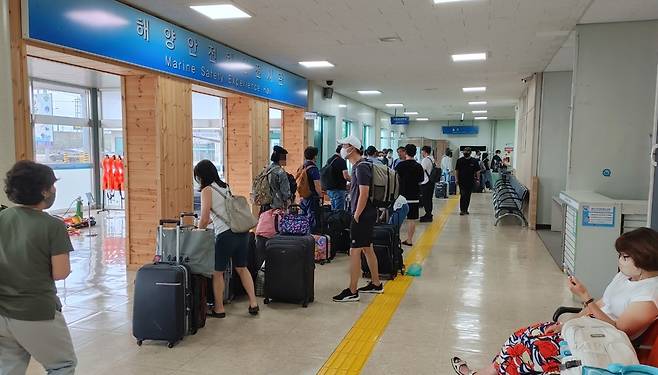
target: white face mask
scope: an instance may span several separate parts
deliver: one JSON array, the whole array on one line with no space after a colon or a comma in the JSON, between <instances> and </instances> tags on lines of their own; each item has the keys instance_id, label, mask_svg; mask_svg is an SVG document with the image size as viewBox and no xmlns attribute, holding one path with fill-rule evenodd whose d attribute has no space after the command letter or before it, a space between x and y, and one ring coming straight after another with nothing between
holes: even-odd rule
<instances>
[{"instance_id":1,"label":"white face mask","mask_svg":"<svg viewBox=\"0 0 658 375\"><path fill-rule=\"evenodd\" d=\"M348 148L342 148L340 152L340 154L341 158L346 159L349 155Z\"/></svg>"},{"instance_id":2,"label":"white face mask","mask_svg":"<svg viewBox=\"0 0 658 375\"><path fill-rule=\"evenodd\" d=\"M618 261L618 265L621 273L630 278L638 278L642 275L642 271L640 268L636 267L634 262L632 258L624 255L620 255Z\"/></svg>"}]
</instances>

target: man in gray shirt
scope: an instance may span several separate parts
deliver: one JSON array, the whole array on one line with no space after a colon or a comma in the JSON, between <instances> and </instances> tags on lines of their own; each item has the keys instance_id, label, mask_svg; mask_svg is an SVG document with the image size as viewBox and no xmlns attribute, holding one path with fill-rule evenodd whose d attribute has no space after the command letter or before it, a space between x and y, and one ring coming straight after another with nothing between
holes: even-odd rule
<instances>
[{"instance_id":1,"label":"man in gray shirt","mask_svg":"<svg viewBox=\"0 0 658 375\"><path fill-rule=\"evenodd\" d=\"M51 207L55 200L56 190L54 184L56 179L51 167L29 161L20 161L6 174L5 189L8 198L18 206L0 211L0 374L25 374L31 356L44 366L49 375L65 375L74 374L77 361L67 326L61 311L62 306L56 294L55 280L64 280L70 273L69 254L73 249L64 223L42 211Z\"/></svg>"}]
</instances>

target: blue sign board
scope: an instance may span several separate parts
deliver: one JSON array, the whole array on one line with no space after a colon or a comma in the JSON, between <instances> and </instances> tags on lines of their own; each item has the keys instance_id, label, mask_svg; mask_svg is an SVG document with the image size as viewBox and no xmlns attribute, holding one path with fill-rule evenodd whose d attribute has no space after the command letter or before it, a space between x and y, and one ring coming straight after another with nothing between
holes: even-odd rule
<instances>
[{"instance_id":1,"label":"blue sign board","mask_svg":"<svg viewBox=\"0 0 658 375\"><path fill-rule=\"evenodd\" d=\"M477 135L479 132L479 126L443 126L442 129L443 134L448 135Z\"/></svg>"},{"instance_id":2,"label":"blue sign board","mask_svg":"<svg viewBox=\"0 0 658 375\"><path fill-rule=\"evenodd\" d=\"M111 59L259 97L301 107L307 106L307 80L303 78L210 39L114 0L29 0L28 13L28 38L70 48Z\"/></svg>"},{"instance_id":3,"label":"blue sign board","mask_svg":"<svg viewBox=\"0 0 658 375\"><path fill-rule=\"evenodd\" d=\"M391 125L409 125L409 117L403 116L392 116L390 117Z\"/></svg>"},{"instance_id":4,"label":"blue sign board","mask_svg":"<svg viewBox=\"0 0 658 375\"><path fill-rule=\"evenodd\" d=\"M614 227L615 225L616 208L613 206L597 206L583 205L583 215L582 224L583 226L600 227Z\"/></svg>"}]
</instances>

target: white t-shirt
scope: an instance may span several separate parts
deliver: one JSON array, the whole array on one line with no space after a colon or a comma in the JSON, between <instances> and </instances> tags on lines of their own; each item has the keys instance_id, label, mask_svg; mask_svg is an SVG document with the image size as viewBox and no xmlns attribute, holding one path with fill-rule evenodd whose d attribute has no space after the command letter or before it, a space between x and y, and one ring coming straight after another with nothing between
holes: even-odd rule
<instances>
[{"instance_id":1,"label":"white t-shirt","mask_svg":"<svg viewBox=\"0 0 658 375\"><path fill-rule=\"evenodd\" d=\"M658 307L658 277L654 277L637 281L630 281L628 277L620 272L613 278L611 283L607 286L602 299L604 305L602 309L612 320L617 320L632 302L654 302Z\"/></svg>"},{"instance_id":2,"label":"white t-shirt","mask_svg":"<svg viewBox=\"0 0 658 375\"><path fill-rule=\"evenodd\" d=\"M212 199L211 212L210 214L214 229L215 235L222 233L230 229L230 227L219 217L227 217L227 213L225 203L224 204L225 198L223 197L229 194L227 188L222 188L214 182L210 187L212 194ZM224 196L223 196L216 190L219 190Z\"/></svg>"},{"instance_id":3,"label":"white t-shirt","mask_svg":"<svg viewBox=\"0 0 658 375\"><path fill-rule=\"evenodd\" d=\"M441 166L443 173L448 173L452 171L452 158L446 155L444 155L441 161Z\"/></svg>"},{"instance_id":4,"label":"white t-shirt","mask_svg":"<svg viewBox=\"0 0 658 375\"><path fill-rule=\"evenodd\" d=\"M429 177L427 176L431 174L433 168L434 160L431 156L430 156L423 158L421 162L421 167L422 165L424 171L423 175L424 179L421 185L426 185L429 181Z\"/></svg>"}]
</instances>

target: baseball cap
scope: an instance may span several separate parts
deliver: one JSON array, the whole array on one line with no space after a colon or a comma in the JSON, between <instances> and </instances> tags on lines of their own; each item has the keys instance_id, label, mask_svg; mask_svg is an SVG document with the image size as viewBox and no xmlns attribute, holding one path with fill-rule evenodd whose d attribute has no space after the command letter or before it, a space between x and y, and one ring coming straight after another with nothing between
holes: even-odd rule
<instances>
[{"instance_id":1,"label":"baseball cap","mask_svg":"<svg viewBox=\"0 0 658 375\"><path fill-rule=\"evenodd\" d=\"M348 144L358 149L362 149L362 144L360 140L355 136L351 135L347 137L340 140L338 140L338 144Z\"/></svg>"}]
</instances>

